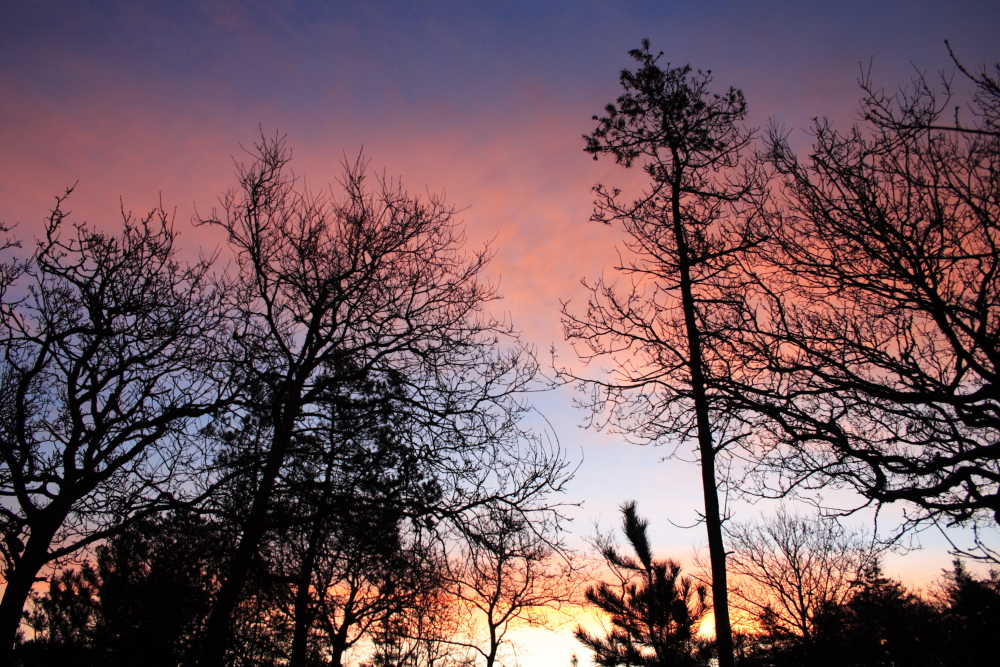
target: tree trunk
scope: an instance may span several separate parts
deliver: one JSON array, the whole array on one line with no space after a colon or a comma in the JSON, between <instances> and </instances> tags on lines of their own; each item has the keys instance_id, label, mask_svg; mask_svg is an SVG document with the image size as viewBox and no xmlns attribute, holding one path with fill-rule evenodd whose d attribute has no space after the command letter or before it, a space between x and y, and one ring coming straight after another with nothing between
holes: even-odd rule
<instances>
[{"instance_id":1,"label":"tree trunk","mask_svg":"<svg viewBox=\"0 0 1000 667\"><path fill-rule=\"evenodd\" d=\"M23 608L39 572L48 561L48 551L55 534L68 512L52 511L54 506L50 505L31 525L31 533L23 551L13 571L9 572L6 581L6 585L0 605L0 666L13 664L13 648L22 617Z\"/></svg>"},{"instance_id":2,"label":"tree trunk","mask_svg":"<svg viewBox=\"0 0 1000 667\"><path fill-rule=\"evenodd\" d=\"M261 482L254 497L242 537L230 564L228 575L223 582L209 618L201 664L210 667L224 667L226 653L232 634L232 617L247 580L261 540L266 532L270 502L278 474L284 462L285 454L291 442L292 426L288 419L283 419L280 427L275 430Z\"/></svg>"},{"instance_id":3,"label":"tree trunk","mask_svg":"<svg viewBox=\"0 0 1000 667\"><path fill-rule=\"evenodd\" d=\"M329 663L330 667L342 667L343 655L345 650L341 643L332 643Z\"/></svg>"},{"instance_id":4,"label":"tree trunk","mask_svg":"<svg viewBox=\"0 0 1000 667\"><path fill-rule=\"evenodd\" d=\"M330 659L329 663L330 667L342 667L343 657L347 648L347 632L349 627L347 613L345 608L345 615L343 623L337 628L336 632L331 632L329 638L330 648Z\"/></svg>"},{"instance_id":5,"label":"tree trunk","mask_svg":"<svg viewBox=\"0 0 1000 667\"><path fill-rule=\"evenodd\" d=\"M712 593L719 667L735 667L731 625L729 615L725 548L722 535L722 523L716 483L715 452L703 366L701 343L691 275L691 260L680 210L679 170L675 164L676 181L673 185L672 202L673 228L677 250L682 306L686 328L691 378L691 394L694 401L705 507L704 516L707 528L712 576Z\"/></svg>"},{"instance_id":6,"label":"tree trunk","mask_svg":"<svg viewBox=\"0 0 1000 667\"><path fill-rule=\"evenodd\" d=\"M495 662L498 649L498 642L496 636L496 626L490 624L489 628L490 632L490 650L488 655L486 655L486 667L494 667Z\"/></svg>"},{"instance_id":7,"label":"tree trunk","mask_svg":"<svg viewBox=\"0 0 1000 667\"><path fill-rule=\"evenodd\" d=\"M300 568L294 605L294 627L292 644L288 667L303 667L306 662L309 630L312 625L313 615L310 610L310 590L316 555L322 531L318 521L310 533L306 552Z\"/></svg>"}]
</instances>

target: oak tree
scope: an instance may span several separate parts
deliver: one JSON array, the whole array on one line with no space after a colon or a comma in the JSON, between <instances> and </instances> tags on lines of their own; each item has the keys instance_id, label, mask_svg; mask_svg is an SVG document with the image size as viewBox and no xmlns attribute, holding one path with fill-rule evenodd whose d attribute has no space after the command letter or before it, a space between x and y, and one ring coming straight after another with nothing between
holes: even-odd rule
<instances>
[{"instance_id":1,"label":"oak tree","mask_svg":"<svg viewBox=\"0 0 1000 667\"><path fill-rule=\"evenodd\" d=\"M210 281L210 258L186 266L177 260L176 235L171 218L161 207L139 219L123 211L122 231L117 234L104 233L85 223L70 224L64 206L69 189L46 220L43 236L29 260L4 266L0 315L0 554L6 586L0 604L0 663L9 657L28 594L45 566L115 533L130 521L185 499L192 492L188 482L198 456L190 445L202 418L225 406L230 388L219 357L227 312L224 286Z\"/></svg>"},{"instance_id":2,"label":"oak tree","mask_svg":"<svg viewBox=\"0 0 1000 667\"><path fill-rule=\"evenodd\" d=\"M998 70L966 74L973 93L965 111L948 120L953 95L947 80L943 93L922 76L893 96L875 87L868 75L863 78L862 123L841 132L825 119L817 121L809 158L796 158L783 132L771 132L769 158L783 180L778 207L761 221L763 242L747 261L748 273L756 274L757 311L748 311L737 338L745 344L742 361L760 370L759 392L752 397L759 415L752 454L762 463L768 488L781 494L829 485L852 487L870 503L906 503L911 520L994 527L1000 514L1000 408L998 393L1000 314L1000 154ZM980 542L979 556L996 559L996 547Z\"/></svg>"},{"instance_id":3,"label":"oak tree","mask_svg":"<svg viewBox=\"0 0 1000 667\"><path fill-rule=\"evenodd\" d=\"M231 632L232 618L260 544L274 524L275 494L300 434L310 428L318 406L334 387L350 388L370 379L396 378L400 384L400 404L416 416L411 445L430 453L450 479L445 495L431 506L405 508L409 515L444 522L460 519L465 509L492 500L527 513L528 498L540 490L558 487L564 465L560 457L537 457L522 470L520 417L526 408L517 395L535 380L536 364L507 321L494 318L486 310L497 297L496 289L480 278L490 256L488 247L467 255L461 250L464 240L453 210L437 197L418 198L383 177L370 188L362 159L345 165L338 192L312 193L288 171L289 153L281 139L261 139L249 164L238 164L239 187L222 195L221 208L202 222L224 230L236 259L236 310L240 313L229 360L233 374L243 378L247 391L240 415L260 421L263 435L251 446L259 448L259 462L237 546L210 620L205 664L223 665Z\"/></svg>"}]
</instances>

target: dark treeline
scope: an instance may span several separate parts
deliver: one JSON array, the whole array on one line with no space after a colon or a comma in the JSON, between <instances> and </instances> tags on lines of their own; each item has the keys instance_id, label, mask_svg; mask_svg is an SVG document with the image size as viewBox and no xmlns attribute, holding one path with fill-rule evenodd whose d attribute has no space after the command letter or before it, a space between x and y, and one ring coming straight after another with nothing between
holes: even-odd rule
<instances>
[{"instance_id":1,"label":"dark treeline","mask_svg":"<svg viewBox=\"0 0 1000 667\"><path fill-rule=\"evenodd\" d=\"M367 177L364 160L345 164L337 188L315 194L294 176L283 139L261 137L216 209L194 221L226 236L225 256L181 262L174 221L160 208L140 218L124 212L118 233L69 219L69 190L58 201L32 254L0 263L0 555L6 585L0 603L0 664L339 665L364 660L369 667L501 664L512 623L545 624L545 612L572 600L575 565L562 544L559 494L572 472L551 434L528 429L526 393L544 386L537 360L508 320L490 315L498 292L482 277L492 250L468 251L454 209L434 195L415 197L394 182ZM634 557L607 540L599 542L602 559L618 580L590 587L585 597L610 619L606 636L577 632L600 665L974 665L997 624L998 577L975 578L958 562L932 598L883 577L877 553L823 517L807 520L784 513L758 524L736 524L725 514L726 493L793 499L828 487L852 489L863 504L906 503L909 529L935 524L970 528L975 538L962 555L998 565L1000 556L979 531L996 529L1000 508L1000 396L997 392L1000 328L1000 70L955 70L972 95L955 111L951 76L938 87L921 76L892 96L862 77L861 120L846 131L818 119L808 158L798 158L780 128L761 134L743 125L747 104L739 89L713 93L711 73L664 64L645 41L620 79L623 91L586 138L587 153L644 169L649 184L634 202L612 187L597 184L594 220L626 231L619 281L594 281L583 314L564 304L563 330L581 358L613 370L596 378L559 368L556 377L581 389L592 428L609 428L640 444L692 445L702 471L709 562L697 583L654 555L634 504L624 506L624 530ZM712 610L716 640L700 640L695 629ZM755 619L746 632L729 616ZM19 255L11 239L3 257Z\"/></svg>"},{"instance_id":2,"label":"dark treeline","mask_svg":"<svg viewBox=\"0 0 1000 667\"><path fill-rule=\"evenodd\" d=\"M973 577L958 559L935 587L919 594L882 575L878 555L830 520L812 520L781 513L777 519L758 526L743 526L730 535L735 563L734 608L743 611L734 641L737 663L749 667L876 667L889 666L940 667L990 664L995 658L994 632L1000 625L1000 572L994 571L986 578ZM634 501L623 506L623 532L634 556L624 554L610 535L597 539L602 555L615 579L587 589L587 602L604 612L608 622L603 634L594 634L578 626L575 636L592 652L594 663L602 667L675 665L692 667L713 664L715 646L695 633L708 610L705 586L683 576L677 562L654 558L646 533L647 522L638 517Z\"/></svg>"}]
</instances>

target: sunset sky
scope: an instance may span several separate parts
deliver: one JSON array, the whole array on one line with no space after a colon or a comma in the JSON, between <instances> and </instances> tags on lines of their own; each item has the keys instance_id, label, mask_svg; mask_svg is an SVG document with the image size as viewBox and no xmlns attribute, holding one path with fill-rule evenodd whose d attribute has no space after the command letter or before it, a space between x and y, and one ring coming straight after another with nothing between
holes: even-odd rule
<instances>
[{"instance_id":1,"label":"sunset sky","mask_svg":"<svg viewBox=\"0 0 1000 667\"><path fill-rule=\"evenodd\" d=\"M795 146L806 146L810 117L828 116L844 127L856 118L859 68L870 66L874 81L893 89L919 72L953 71L944 40L969 67L1000 61L1000 6L999 2L674 2L387 2L280 1L266 2L61 2L0 0L0 223L18 223L16 235L31 242L58 193L79 182L69 204L75 217L114 231L119 207L143 213L161 202L175 214L184 249L212 253L222 240L187 223L197 210L208 213L222 190L233 185L233 158L263 133L285 133L294 153L293 168L314 189L335 181L339 161L364 153L373 170L399 178L410 191L445 193L466 223L470 248L490 241L497 253L488 273L506 297L500 304L545 360L554 344L560 364L580 366L561 338L560 300L582 309L585 296L579 280L612 272L617 231L589 222L593 183L624 183L630 177L608 160L595 162L583 152L581 135L594 129L591 117L619 94L618 71L632 64L626 53L647 36L666 62L712 70L717 90L735 86L745 91L753 126L765 126L771 119L792 129ZM697 466L677 460L659 461L668 450L627 446L619 436L583 431L569 389L534 397L571 459L582 462L564 500L573 504L570 544L582 548L595 520L612 527L621 501L636 498L660 553L689 562L693 548L705 543L702 526L686 530L701 503ZM887 573L917 585L929 582L950 562L942 538L925 533L923 550L890 559ZM571 638L524 632L522 666L567 665L576 646ZM736 519L748 520L774 506L736 504Z\"/></svg>"}]
</instances>

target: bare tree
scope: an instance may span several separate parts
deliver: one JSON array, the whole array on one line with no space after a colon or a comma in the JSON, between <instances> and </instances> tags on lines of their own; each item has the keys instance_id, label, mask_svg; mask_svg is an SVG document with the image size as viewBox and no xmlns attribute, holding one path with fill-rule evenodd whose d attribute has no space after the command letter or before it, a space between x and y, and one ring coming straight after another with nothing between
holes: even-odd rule
<instances>
[{"instance_id":1,"label":"bare tree","mask_svg":"<svg viewBox=\"0 0 1000 667\"><path fill-rule=\"evenodd\" d=\"M853 591L852 586L878 562L879 551L875 543L862 532L855 532L828 518L809 519L789 514L783 507L774 517L765 518L758 523L730 523L726 530L729 549L728 568L736 577L731 589L734 596L733 606L750 614L771 638L797 637L808 643L812 641L817 616L845 603Z\"/></svg>"},{"instance_id":2,"label":"bare tree","mask_svg":"<svg viewBox=\"0 0 1000 667\"><path fill-rule=\"evenodd\" d=\"M108 536L131 519L161 508L188 493L183 473L192 451L186 446L199 418L218 409L222 403L218 346L225 310L220 290L209 281L209 259L185 267L176 260L175 233L169 216L160 208L139 220L123 212L123 230L118 236L98 232L84 223L69 226L63 208L69 189L47 219L44 236L30 260L5 274L0 309L0 498L0 552L6 585L0 607L0 663L9 659L25 601L43 566Z\"/></svg>"},{"instance_id":3,"label":"bare tree","mask_svg":"<svg viewBox=\"0 0 1000 667\"><path fill-rule=\"evenodd\" d=\"M286 169L290 156L281 139L259 142L252 163L238 166L239 188L223 195L221 209L203 222L225 230L237 258L240 324L235 334L232 372L245 378L249 390L244 413L259 415L266 433L239 543L210 622L205 664L223 665L234 611L261 541L271 526L275 490L299 432L309 427L316 404L330 388L391 375L402 383L402 404L420 416L412 445L432 454L450 481L433 506L406 507L408 514L449 521L488 499L528 511L526 500L541 489L557 489L565 466L560 457L537 458L521 466L519 418L526 408L515 396L532 385L537 367L530 353L519 344L509 323L492 318L484 310L498 295L478 277L490 258L488 248L467 256L461 250L463 238L453 211L438 198L416 198L383 178L372 191L367 188L364 162L345 164L341 194L311 194Z\"/></svg>"},{"instance_id":4,"label":"bare tree","mask_svg":"<svg viewBox=\"0 0 1000 667\"><path fill-rule=\"evenodd\" d=\"M535 521L530 523L517 513L501 506L485 509L455 554L449 556L441 584L453 604L465 613L469 621L466 638L453 637L448 643L454 646L470 648L484 658L487 667L494 667L504 647L510 645L508 630L518 625L550 627L554 613L573 600L575 579L572 562L558 544L558 526Z\"/></svg>"},{"instance_id":5,"label":"bare tree","mask_svg":"<svg viewBox=\"0 0 1000 667\"><path fill-rule=\"evenodd\" d=\"M946 122L952 96L946 82L944 97L922 76L894 96L875 88L867 74L861 79L863 124L842 133L824 119L814 126L815 140L808 161L798 161L781 131L771 132L769 157L783 178L783 199L760 233L769 239L748 262L756 276L760 307L746 318L738 336L746 345L742 359L760 369L759 393L754 396L760 416L753 454L762 462L765 487L780 494L832 484L853 487L870 503L904 502L918 509L910 519L995 527L1000 516L1000 402L998 396L1000 314L1000 136L996 131L1000 99L997 78L985 70L969 77L975 91L968 106L972 121ZM996 558L983 543L980 556Z\"/></svg>"},{"instance_id":6,"label":"bare tree","mask_svg":"<svg viewBox=\"0 0 1000 667\"><path fill-rule=\"evenodd\" d=\"M652 183L636 202L622 202L619 190L596 186L597 200L593 219L606 224L621 223L628 236L625 245L629 252L617 270L629 279L624 287L599 280L588 286L592 293L584 316L578 316L563 308L565 334L585 361L607 357L614 365L614 373L602 378L584 378L564 369L563 376L578 381L590 392L585 406L591 409L597 426L610 424L635 442L660 444L693 439L701 467L704 496L704 514L712 566L712 588L720 666L732 667L733 657L726 588L726 575L717 458L743 430L726 431L733 412L732 392L725 389L735 378L728 342L731 325L739 320L729 313L741 293L735 258L751 243L734 224L760 188L760 177L744 155L754 136L739 125L747 110L742 93L732 88L720 95L710 93L710 73L694 72L688 67L661 69L646 40L642 49L629 52L640 65L636 72L622 71L621 82L626 92L597 119L599 126L587 140L587 151L595 156L610 154L626 169L640 160Z\"/></svg>"},{"instance_id":7,"label":"bare tree","mask_svg":"<svg viewBox=\"0 0 1000 667\"><path fill-rule=\"evenodd\" d=\"M342 665L348 651L361 642L371 641L386 618L415 606L420 598L434 590L436 577L416 550L403 550L402 545L386 544L388 537L377 535L379 526L369 526L368 534L360 534L354 539L362 545L336 544L336 551L322 552L314 577L313 592L315 612L311 616L314 624L313 639L316 653L325 657L325 662L336 667ZM382 550L374 545L381 542Z\"/></svg>"},{"instance_id":8,"label":"bare tree","mask_svg":"<svg viewBox=\"0 0 1000 667\"><path fill-rule=\"evenodd\" d=\"M467 630L467 619L461 610L456 607L443 589L433 588L397 611L384 617L378 629L372 638L372 656L364 667L474 667L477 655L473 649L453 642Z\"/></svg>"}]
</instances>

